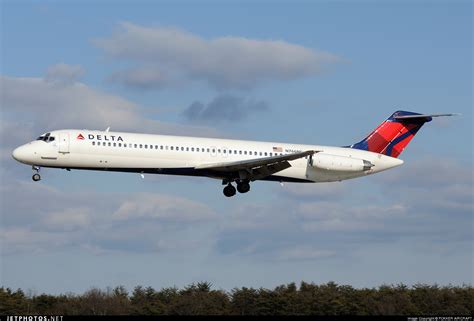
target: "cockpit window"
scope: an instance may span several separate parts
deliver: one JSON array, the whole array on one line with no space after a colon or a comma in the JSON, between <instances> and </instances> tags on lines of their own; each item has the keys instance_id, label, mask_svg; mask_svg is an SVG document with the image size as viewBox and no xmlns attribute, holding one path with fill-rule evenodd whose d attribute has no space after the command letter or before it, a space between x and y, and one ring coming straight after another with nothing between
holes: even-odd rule
<instances>
[{"instance_id":1,"label":"cockpit window","mask_svg":"<svg viewBox=\"0 0 474 321\"><path fill-rule=\"evenodd\" d=\"M51 142L55 140L55 137L50 135L52 134L51 133L48 133L44 134L38 137L37 140L39 140L47 142Z\"/></svg>"}]
</instances>

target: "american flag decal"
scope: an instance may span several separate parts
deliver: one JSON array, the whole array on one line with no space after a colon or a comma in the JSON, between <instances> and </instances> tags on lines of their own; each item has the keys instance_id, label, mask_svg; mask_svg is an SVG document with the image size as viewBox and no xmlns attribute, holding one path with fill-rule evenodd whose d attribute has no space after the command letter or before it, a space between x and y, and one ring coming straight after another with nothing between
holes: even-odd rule
<instances>
[{"instance_id":1,"label":"american flag decal","mask_svg":"<svg viewBox=\"0 0 474 321\"><path fill-rule=\"evenodd\" d=\"M273 147L273 152L283 152L283 151L282 147Z\"/></svg>"}]
</instances>

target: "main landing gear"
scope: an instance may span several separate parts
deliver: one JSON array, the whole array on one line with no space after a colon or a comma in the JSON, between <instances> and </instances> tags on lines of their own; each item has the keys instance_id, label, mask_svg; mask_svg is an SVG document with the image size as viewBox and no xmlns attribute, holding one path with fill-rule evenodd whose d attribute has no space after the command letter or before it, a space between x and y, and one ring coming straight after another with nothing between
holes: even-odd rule
<instances>
[{"instance_id":1,"label":"main landing gear","mask_svg":"<svg viewBox=\"0 0 474 321\"><path fill-rule=\"evenodd\" d=\"M239 192L240 193L247 193L250 189L250 185L248 181L239 181L241 182L237 182L237 189Z\"/></svg>"},{"instance_id":2,"label":"main landing gear","mask_svg":"<svg viewBox=\"0 0 474 321\"><path fill-rule=\"evenodd\" d=\"M236 190L240 192L238 193L247 193L250 189L250 185L248 181L237 181L237 189L233 186L231 182L228 182L227 186L223 189L223 192L226 197L231 197L235 195L236 194Z\"/></svg>"},{"instance_id":3,"label":"main landing gear","mask_svg":"<svg viewBox=\"0 0 474 321\"><path fill-rule=\"evenodd\" d=\"M236 189L230 182L223 190L224 195L227 197L231 197L235 195L236 193Z\"/></svg>"},{"instance_id":4,"label":"main landing gear","mask_svg":"<svg viewBox=\"0 0 474 321\"><path fill-rule=\"evenodd\" d=\"M32 166L33 171L37 172L32 176L32 180L36 182L36 181L40 181L41 179L41 177L39 173L40 167L38 166Z\"/></svg>"}]
</instances>

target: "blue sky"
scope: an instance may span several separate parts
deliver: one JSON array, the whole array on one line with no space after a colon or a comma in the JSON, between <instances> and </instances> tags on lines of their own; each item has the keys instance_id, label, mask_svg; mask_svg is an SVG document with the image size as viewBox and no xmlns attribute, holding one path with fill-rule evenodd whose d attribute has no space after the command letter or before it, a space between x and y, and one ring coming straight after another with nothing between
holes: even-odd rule
<instances>
[{"instance_id":1,"label":"blue sky","mask_svg":"<svg viewBox=\"0 0 474 321\"><path fill-rule=\"evenodd\" d=\"M1 3L1 194L1 285L41 292L85 291L90 287L150 285L158 288L206 280L226 290L236 286L270 287L287 282L326 282L331 280L360 287L392 283L472 283L473 272L472 31L472 5L470 1L342 2L233 2L70 1L62 2L5 1ZM182 134L335 145L347 145L359 140L396 109L424 112L459 112L461 117L435 120L424 127L401 156L404 166L376 176L341 183L314 185L255 183L251 193L228 200L222 196L220 182L208 179L158 176L141 178L132 174L45 170L40 184L31 183L31 170L10 158L11 149L48 130L71 127ZM221 110L212 120L187 118L185 111L195 102ZM236 121L228 115L240 115Z\"/></svg>"}]
</instances>

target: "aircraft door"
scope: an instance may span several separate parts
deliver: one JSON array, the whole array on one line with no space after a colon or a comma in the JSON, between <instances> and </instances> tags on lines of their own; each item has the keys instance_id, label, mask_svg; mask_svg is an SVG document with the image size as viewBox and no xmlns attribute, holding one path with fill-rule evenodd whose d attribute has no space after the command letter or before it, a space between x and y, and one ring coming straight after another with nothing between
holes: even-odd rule
<instances>
[{"instance_id":1,"label":"aircraft door","mask_svg":"<svg viewBox=\"0 0 474 321\"><path fill-rule=\"evenodd\" d=\"M69 146L70 144L69 133L60 133L59 136L59 153L69 153Z\"/></svg>"}]
</instances>

